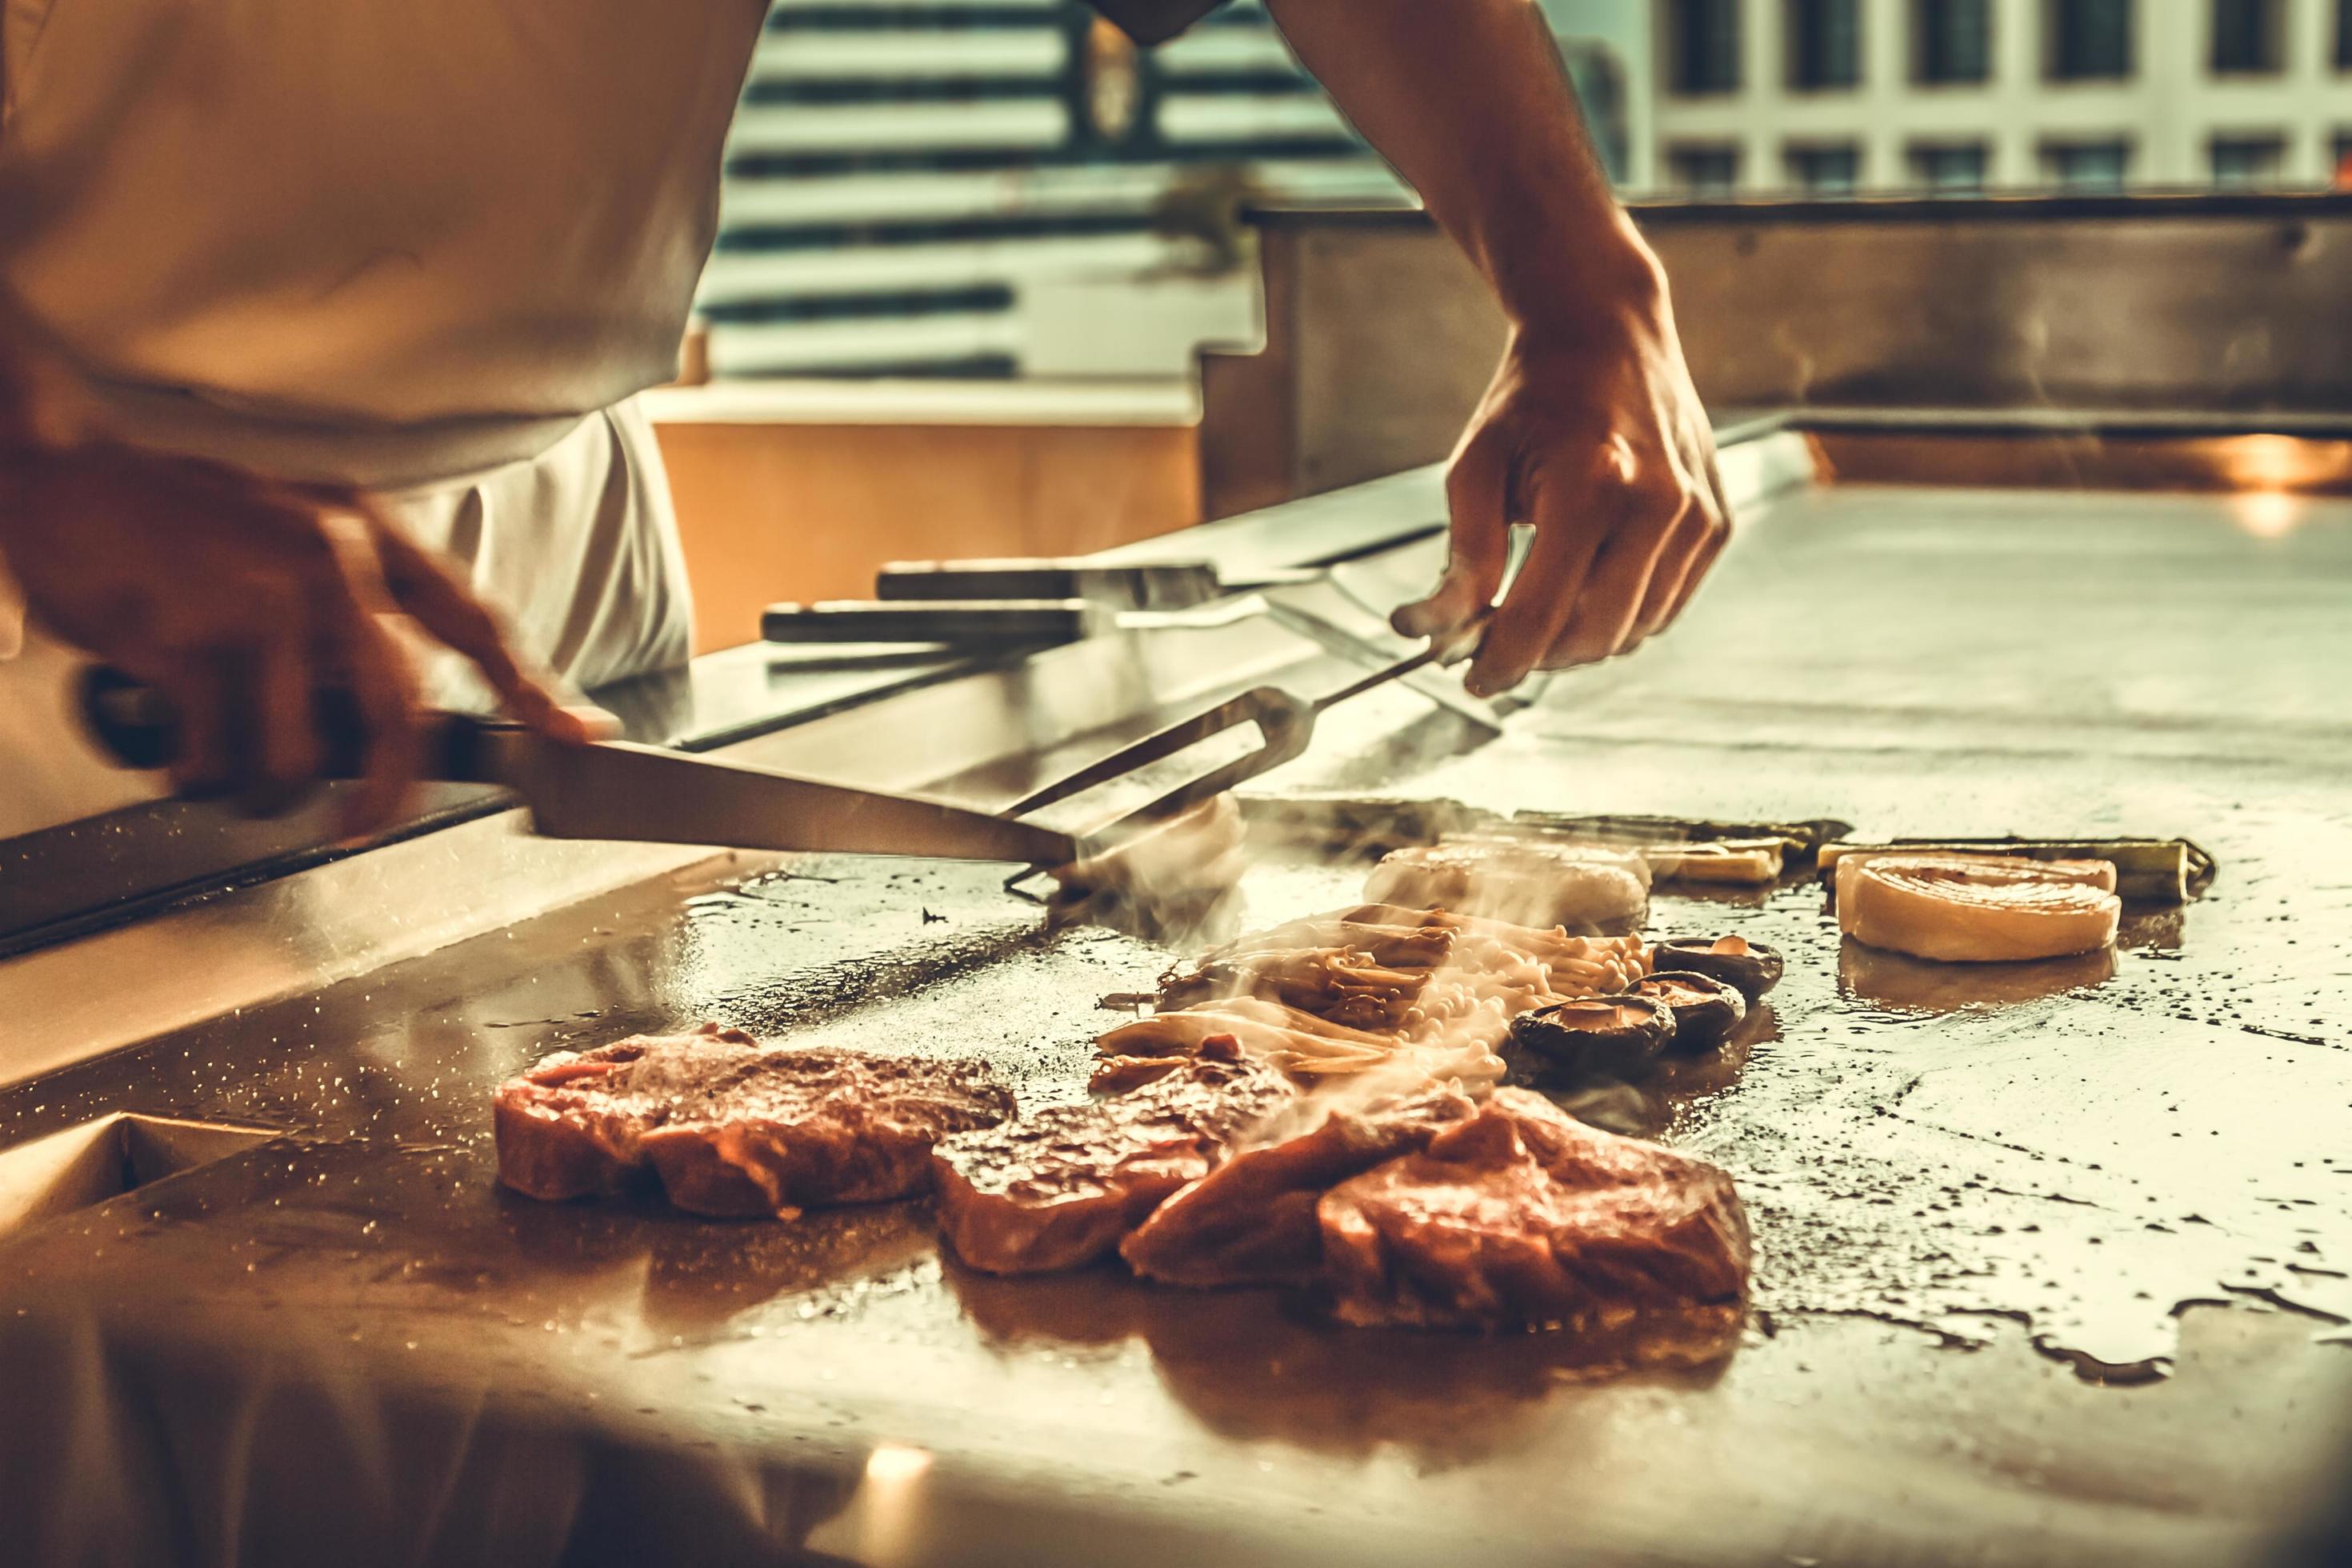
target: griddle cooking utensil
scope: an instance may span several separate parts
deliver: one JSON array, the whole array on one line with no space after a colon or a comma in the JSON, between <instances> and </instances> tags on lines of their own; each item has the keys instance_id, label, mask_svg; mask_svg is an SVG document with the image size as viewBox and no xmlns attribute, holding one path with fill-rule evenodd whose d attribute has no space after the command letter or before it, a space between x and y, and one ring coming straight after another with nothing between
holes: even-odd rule
<instances>
[{"instance_id":1,"label":"griddle cooking utensil","mask_svg":"<svg viewBox=\"0 0 2352 1568\"><path fill-rule=\"evenodd\" d=\"M425 778L499 786L514 792L530 811L532 830L543 837L703 845L779 851L824 851L1062 865L1080 857L1080 847L1068 834L939 802L829 784L670 750L614 742L568 744L549 741L515 724L438 712L427 723ZM163 696L114 670L100 668L85 675L81 711L100 745L129 767L165 766L177 751L176 718ZM365 730L347 691L321 693L317 725L327 753L325 777L356 774Z\"/></svg>"},{"instance_id":2,"label":"griddle cooking utensil","mask_svg":"<svg viewBox=\"0 0 2352 1568\"><path fill-rule=\"evenodd\" d=\"M1057 557L888 563L877 572L875 590L877 600L896 603L1076 600L1118 610L1181 610L1211 603L1230 592L1208 562L1181 562L1111 567Z\"/></svg>"},{"instance_id":3,"label":"griddle cooking utensil","mask_svg":"<svg viewBox=\"0 0 2352 1568\"><path fill-rule=\"evenodd\" d=\"M1035 791L1004 808L1007 817L1023 817L1129 775L1227 732L1255 723L1261 734L1257 748L1181 782L1087 837L1116 839L1130 827L1170 816L1228 790L1303 753L1311 741L1316 719L1334 706L1423 668L1456 662L1474 652L1486 626L1483 616L1406 657L1376 668L1337 689L1307 700L1276 687L1258 687L1231 697L1205 710L1169 725Z\"/></svg>"},{"instance_id":4,"label":"griddle cooking utensil","mask_svg":"<svg viewBox=\"0 0 2352 1568\"><path fill-rule=\"evenodd\" d=\"M1111 612L1078 598L996 599L974 598L956 600L835 601L772 604L762 613L762 639L773 643L845 645L925 644L992 650L1041 647L1076 641L1110 626Z\"/></svg>"},{"instance_id":5,"label":"griddle cooking utensil","mask_svg":"<svg viewBox=\"0 0 2352 1568\"><path fill-rule=\"evenodd\" d=\"M1116 631L1212 627L1270 610L1265 599L1254 595L1229 596L1204 604L1172 609L1121 610L1084 599L907 599L772 604L762 615L763 640L782 644L867 645L928 645L962 653L1028 653Z\"/></svg>"}]
</instances>

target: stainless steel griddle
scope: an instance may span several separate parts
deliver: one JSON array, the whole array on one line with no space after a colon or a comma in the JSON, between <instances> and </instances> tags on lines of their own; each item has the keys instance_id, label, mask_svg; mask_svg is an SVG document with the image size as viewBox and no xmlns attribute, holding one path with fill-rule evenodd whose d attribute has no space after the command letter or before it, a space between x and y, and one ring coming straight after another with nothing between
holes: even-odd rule
<instances>
[{"instance_id":1,"label":"stainless steel griddle","mask_svg":"<svg viewBox=\"0 0 2352 1568\"><path fill-rule=\"evenodd\" d=\"M25 1561L1004 1562L2215 1563L2267 1561L2317 1529L2352 1437L2352 501L2294 495L1906 483L1937 466L1874 435L1876 484L1838 483L1787 433L1732 448L1749 497L1739 541L1677 632L1629 660L1555 679L1500 733L1408 684L1336 710L1265 791L1454 798L1479 807L1848 819L1874 833L2189 834L2222 863L2203 900L2133 918L2117 960L1982 979L1842 947L1815 891L1657 900L1661 930L1745 931L1783 947L1790 973L1738 1052L1579 1109L1702 1151L1735 1173L1758 1232L1756 1313L1727 1359L1602 1375L1610 1346L1333 1331L1269 1294L1162 1292L1110 1272L991 1281L940 1258L919 1205L839 1211L790 1225L705 1223L635 1202L543 1206L496 1188L486 1096L541 1053L709 1017L804 1042L973 1052L1001 1066L1029 1106L1080 1096L1101 997L1148 986L1169 955L1099 930L1047 934L990 867L546 844L473 804L383 847L148 903L0 961L0 1390L6 1546ZM1435 571L1438 479L1424 470L1113 554L1309 574L1265 592L1343 636L1303 637L1279 616L1090 638L992 667L945 661L821 702L760 655L727 655L640 715L740 760L990 806L1251 684L1334 689L1388 656L1377 614ZM1362 868L1276 854L1244 889L1261 921L1350 900ZM2033 477L2032 436L1977 449L1974 478Z\"/></svg>"},{"instance_id":2,"label":"stainless steel griddle","mask_svg":"<svg viewBox=\"0 0 2352 1568\"><path fill-rule=\"evenodd\" d=\"M1369 755L1428 738L1397 788L1488 805L1843 816L1888 830L2197 831L2224 863L2206 901L2136 924L2115 975L2064 973L1996 1005L1952 976L1840 951L1813 894L1660 905L1662 924L1766 935L1792 957L1772 1025L1723 1070L1599 1110L1703 1149L1738 1174L1759 1232L1756 1326L1726 1364L1588 1382L1574 1345L1335 1332L1261 1295L1150 1291L1115 1276L991 1282L940 1258L917 1206L846 1211L793 1226L707 1224L636 1205L538 1205L494 1187L485 1095L541 1051L707 1016L805 1040L971 1050L1002 1064L1031 1104L1080 1093L1098 995L1146 984L1164 956L1100 931L1045 937L985 868L806 859L706 862L17 1087L0 1100L0 1162L117 1112L284 1132L0 1243L0 1344L12 1390L7 1474L54 1461L34 1538L297 1555L331 1539L396 1557L441 1541L622 1561L661 1542L725 1557L807 1548L864 1561L1557 1560L1568 1544L1605 1561L2216 1561L2242 1556L2301 1510L2344 1432L2352 1367L2339 1338L2352 1207L2346 1123L2347 698L2315 672L2346 653L2352 505L2295 500L2285 530L2231 499L1816 488L1763 507L1686 628L1642 659L1560 679L1497 741L1458 754L1443 709L1399 689L1276 784L1344 787ZM1354 871L1276 862L1247 889L1267 918L1346 900ZM1431 564L1425 542L1340 569L1359 592L1416 577ZM810 725L811 748L881 721L887 705ZM789 730L746 751L790 754Z\"/></svg>"}]
</instances>

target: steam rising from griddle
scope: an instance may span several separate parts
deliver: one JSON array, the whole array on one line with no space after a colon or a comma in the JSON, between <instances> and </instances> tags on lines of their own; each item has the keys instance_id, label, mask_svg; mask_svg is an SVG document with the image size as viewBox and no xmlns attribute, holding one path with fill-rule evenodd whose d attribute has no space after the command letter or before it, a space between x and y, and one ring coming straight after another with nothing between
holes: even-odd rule
<instances>
[{"instance_id":1,"label":"steam rising from griddle","mask_svg":"<svg viewBox=\"0 0 2352 1568\"><path fill-rule=\"evenodd\" d=\"M1240 807L1231 795L1220 795L1129 837L1100 853L1049 871L1056 885L1047 905L1049 925L1099 924L1160 942L1210 941L1233 930L1238 912L1236 890L1247 866L1246 833Z\"/></svg>"},{"instance_id":2,"label":"steam rising from griddle","mask_svg":"<svg viewBox=\"0 0 2352 1568\"><path fill-rule=\"evenodd\" d=\"M1098 1094L1129 1092L1208 1050L1234 1050L1288 1075L1305 1091L1250 1135L1253 1142L1301 1136L1334 1115L1374 1114L1444 1084L1482 1097L1512 1071L1505 1051L1516 1019L1575 1002L1622 994L1656 967L1639 932L1647 921L1653 852L1667 875L1706 881L1769 882L1780 874L1785 835L1693 837L1651 819L1609 819L1610 844L1590 835L1498 821L1448 802L1256 802L1252 822L1275 837L1315 837L1327 858L1379 858L1365 885L1367 902L1232 938L1164 973L1149 1014L1100 1036L1091 1086ZM1213 907L1228 921L1237 903L1230 890L1247 863L1241 812L1223 797L1109 854L1063 870L1055 918L1108 921L1166 941L1173 931L1201 931L1200 910Z\"/></svg>"},{"instance_id":3,"label":"steam rising from griddle","mask_svg":"<svg viewBox=\"0 0 2352 1568\"><path fill-rule=\"evenodd\" d=\"M1398 898L1302 920L1232 941L1163 977L1158 1013L1111 1031L1098 1041L1097 1089L1131 1088L1220 1035L1305 1083L1361 1079L1351 1096L1453 1079L1479 1089L1502 1079L1508 1068L1499 1051L1514 1017L1539 1007L1622 991L1648 971L1644 944L1629 931L1646 913L1646 878L1636 857L1568 844L1472 841L1396 852L1375 868L1367 893ZM1467 910L1500 910L1545 920L1543 927ZM1626 934L1570 935L1570 925Z\"/></svg>"}]
</instances>

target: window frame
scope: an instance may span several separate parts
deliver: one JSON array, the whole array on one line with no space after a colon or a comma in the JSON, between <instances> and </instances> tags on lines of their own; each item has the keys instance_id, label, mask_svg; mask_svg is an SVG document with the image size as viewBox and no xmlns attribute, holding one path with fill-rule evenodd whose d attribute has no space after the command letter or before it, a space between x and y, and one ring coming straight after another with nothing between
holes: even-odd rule
<instances>
[{"instance_id":1,"label":"window frame","mask_svg":"<svg viewBox=\"0 0 2352 1568\"><path fill-rule=\"evenodd\" d=\"M2138 77L2140 66L2140 15L2137 0L2043 0L2043 80L2052 86L2094 88L2131 83ZM2066 69L2072 30L2068 25L2075 7L2096 4L2120 5L2123 26L2119 68L2113 70Z\"/></svg>"},{"instance_id":2,"label":"window frame","mask_svg":"<svg viewBox=\"0 0 2352 1568\"><path fill-rule=\"evenodd\" d=\"M1797 137L1782 142L1780 161L1791 188L1821 199L1839 199L1857 195L1863 190L1866 152L1864 142L1854 139ZM1842 153L1851 160L1852 169L1850 182L1841 188L1825 188L1798 174L1798 164L1801 159Z\"/></svg>"},{"instance_id":3,"label":"window frame","mask_svg":"<svg viewBox=\"0 0 2352 1568\"><path fill-rule=\"evenodd\" d=\"M1662 161L1674 183L1671 193L1689 199L1713 199L1738 194L1745 166L1745 146L1737 140L1694 138L1669 142L1664 149ZM1719 188L1703 188L1685 177L1685 161L1704 156L1721 156L1728 161L1728 180Z\"/></svg>"},{"instance_id":4,"label":"window frame","mask_svg":"<svg viewBox=\"0 0 2352 1568\"><path fill-rule=\"evenodd\" d=\"M2045 137L2038 143L2037 153L2046 183L2053 190L2088 195L2114 194L2130 188L2131 170L2139 150L2137 140L2126 132L2118 131L2111 133L2073 133ZM2078 184L2063 176L2055 165L2070 154L2109 151L2120 153L2114 184Z\"/></svg>"},{"instance_id":5,"label":"window frame","mask_svg":"<svg viewBox=\"0 0 2352 1568\"><path fill-rule=\"evenodd\" d=\"M1907 141L1905 149L1906 164L1921 194L1931 196L1959 197L1981 195L1990 190L1992 169L1992 146L1990 139L1958 136L1942 138L1926 137ZM1966 186L1937 183L1928 180L1922 166L1926 160L1941 154L1973 152L1979 159L1976 184Z\"/></svg>"},{"instance_id":6,"label":"window frame","mask_svg":"<svg viewBox=\"0 0 2352 1568\"><path fill-rule=\"evenodd\" d=\"M2207 74L2222 80L2245 80L2276 77L2284 74L2286 49L2286 7L2284 0L2212 0L2208 7ZM2252 6L2252 15L2260 18L2258 49L2263 58L2252 65L2223 65L2221 58L2224 8L2233 4ZM2338 6L2339 26L2347 8ZM2345 45L2339 37L2337 47L2339 57Z\"/></svg>"},{"instance_id":7,"label":"window frame","mask_svg":"<svg viewBox=\"0 0 2352 1568\"><path fill-rule=\"evenodd\" d=\"M2276 176L2284 168L2294 139L2291 131L2281 129L2214 129L2205 138L2207 176L2210 187L2219 190L2263 189L2277 184ZM2220 153L2225 147L2266 149L2272 156L2268 168L2257 176L2225 182L2220 169Z\"/></svg>"},{"instance_id":8,"label":"window frame","mask_svg":"<svg viewBox=\"0 0 2352 1568\"><path fill-rule=\"evenodd\" d=\"M1863 0L1782 0L1783 86L1790 93L1808 95L1858 91L1865 83L1867 75L1867 8ZM1851 76L1844 79L1809 80L1800 75L1808 53L1802 47L1808 17L1817 22L1830 5L1843 5L1851 17L1852 46Z\"/></svg>"},{"instance_id":9,"label":"window frame","mask_svg":"<svg viewBox=\"0 0 2352 1568\"><path fill-rule=\"evenodd\" d=\"M1679 99L1723 98L1738 95L1747 89L1746 33L1746 7L1742 0L1671 0L1656 8L1662 29L1661 65L1664 75L1664 88L1667 96ZM1724 17L1728 28L1728 80L1696 85L1685 78L1685 68L1691 61L1687 23L1693 10L1706 6Z\"/></svg>"},{"instance_id":10,"label":"window frame","mask_svg":"<svg viewBox=\"0 0 2352 1568\"><path fill-rule=\"evenodd\" d=\"M1931 39L1943 30L1930 26L1929 7L1957 4L1959 0L1912 0L1906 13L1910 32L1910 79L1912 86L1931 90L1961 91L1990 87L1999 77L1999 7L1990 0L1979 0L1982 23L1982 73L1973 77L1929 75Z\"/></svg>"}]
</instances>

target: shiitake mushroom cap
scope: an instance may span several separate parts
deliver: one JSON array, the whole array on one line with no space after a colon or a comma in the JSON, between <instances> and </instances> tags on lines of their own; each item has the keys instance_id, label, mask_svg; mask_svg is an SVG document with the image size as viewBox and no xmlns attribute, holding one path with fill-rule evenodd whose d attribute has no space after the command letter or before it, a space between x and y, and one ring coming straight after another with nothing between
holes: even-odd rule
<instances>
[{"instance_id":1,"label":"shiitake mushroom cap","mask_svg":"<svg viewBox=\"0 0 2352 1568\"><path fill-rule=\"evenodd\" d=\"M1513 1020L1509 1033L1516 1043L1574 1074L1623 1078L1638 1076L1665 1047L1676 1030L1674 1009L1655 996L1622 994L1601 998L1571 1000L1524 1014Z\"/></svg>"},{"instance_id":2,"label":"shiitake mushroom cap","mask_svg":"<svg viewBox=\"0 0 2352 1568\"><path fill-rule=\"evenodd\" d=\"M1671 1044L1680 1051L1707 1050L1722 1043L1745 1017L1748 1005L1740 991L1727 981L1690 970L1660 970L1648 974L1628 988L1628 994L1653 997L1669 1005L1677 1026Z\"/></svg>"},{"instance_id":3,"label":"shiitake mushroom cap","mask_svg":"<svg viewBox=\"0 0 2352 1568\"><path fill-rule=\"evenodd\" d=\"M1746 952L1720 952L1716 949L1717 938L1694 937L1663 941L1654 945L1654 970L1693 972L1733 985L1751 1005L1778 984L1785 969L1781 954L1769 945L1743 939Z\"/></svg>"}]
</instances>

